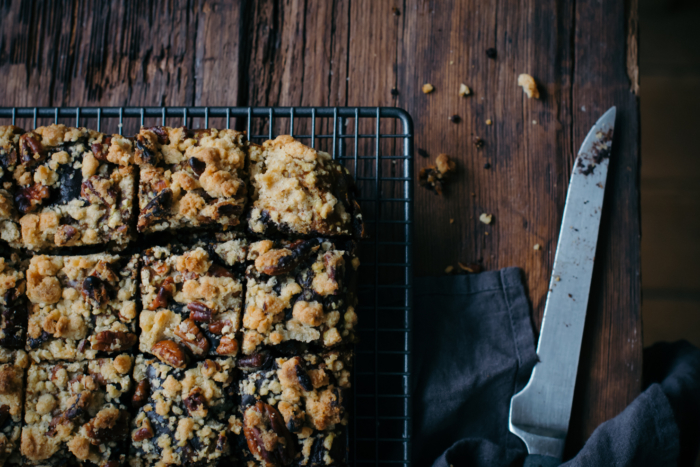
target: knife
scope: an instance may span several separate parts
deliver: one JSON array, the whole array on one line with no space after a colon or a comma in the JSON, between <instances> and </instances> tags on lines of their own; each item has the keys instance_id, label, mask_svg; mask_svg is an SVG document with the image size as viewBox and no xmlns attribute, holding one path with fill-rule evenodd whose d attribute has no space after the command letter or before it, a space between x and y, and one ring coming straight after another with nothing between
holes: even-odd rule
<instances>
[{"instance_id":1,"label":"knife","mask_svg":"<svg viewBox=\"0 0 700 467\"><path fill-rule=\"evenodd\" d=\"M509 429L525 442L529 455L524 466L555 466L561 463L570 417L592 275L616 114L616 108L612 107L597 121L584 140L575 162L570 181L537 350L538 361L534 367L529 381L523 389L512 397L509 416Z\"/></svg>"}]
</instances>

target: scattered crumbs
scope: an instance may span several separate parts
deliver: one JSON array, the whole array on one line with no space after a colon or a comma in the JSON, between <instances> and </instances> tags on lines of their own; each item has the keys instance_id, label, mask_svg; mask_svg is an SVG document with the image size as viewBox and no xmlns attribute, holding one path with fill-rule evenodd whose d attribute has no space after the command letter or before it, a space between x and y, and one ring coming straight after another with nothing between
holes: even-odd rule
<instances>
[{"instance_id":1,"label":"scattered crumbs","mask_svg":"<svg viewBox=\"0 0 700 467\"><path fill-rule=\"evenodd\" d=\"M399 93L398 89L394 87L394 88L391 89L391 95L394 96L398 96L399 94Z\"/></svg>"},{"instance_id":2,"label":"scattered crumbs","mask_svg":"<svg viewBox=\"0 0 700 467\"><path fill-rule=\"evenodd\" d=\"M452 115L449 119L452 123L459 123L461 120L460 116L455 114L456 115Z\"/></svg>"},{"instance_id":3,"label":"scattered crumbs","mask_svg":"<svg viewBox=\"0 0 700 467\"><path fill-rule=\"evenodd\" d=\"M585 105L581 107L581 111L586 112L586 108Z\"/></svg>"},{"instance_id":4,"label":"scattered crumbs","mask_svg":"<svg viewBox=\"0 0 700 467\"><path fill-rule=\"evenodd\" d=\"M599 182L599 183L596 184L596 186L598 186L600 188L604 188L603 184Z\"/></svg>"},{"instance_id":5,"label":"scattered crumbs","mask_svg":"<svg viewBox=\"0 0 700 467\"><path fill-rule=\"evenodd\" d=\"M479 218L480 221L485 224L489 224L492 222L493 216L492 214L482 213Z\"/></svg>"},{"instance_id":6,"label":"scattered crumbs","mask_svg":"<svg viewBox=\"0 0 700 467\"><path fill-rule=\"evenodd\" d=\"M420 148L418 148L418 153L421 157L428 158L429 156L428 152L424 149Z\"/></svg>"},{"instance_id":7,"label":"scattered crumbs","mask_svg":"<svg viewBox=\"0 0 700 467\"><path fill-rule=\"evenodd\" d=\"M453 65L454 63L455 62L451 60L450 63L450 65Z\"/></svg>"},{"instance_id":8,"label":"scattered crumbs","mask_svg":"<svg viewBox=\"0 0 700 467\"><path fill-rule=\"evenodd\" d=\"M471 197L475 197L475 193L472 192L471 195Z\"/></svg>"},{"instance_id":9,"label":"scattered crumbs","mask_svg":"<svg viewBox=\"0 0 700 467\"><path fill-rule=\"evenodd\" d=\"M487 232L483 233L487 236L489 235L489 232Z\"/></svg>"},{"instance_id":10,"label":"scattered crumbs","mask_svg":"<svg viewBox=\"0 0 700 467\"><path fill-rule=\"evenodd\" d=\"M488 58L492 59L496 59L497 55L497 52L495 48L489 48L486 50L486 54Z\"/></svg>"},{"instance_id":11,"label":"scattered crumbs","mask_svg":"<svg viewBox=\"0 0 700 467\"><path fill-rule=\"evenodd\" d=\"M449 223L452 224L454 223L454 218L450 218Z\"/></svg>"},{"instance_id":12,"label":"scattered crumbs","mask_svg":"<svg viewBox=\"0 0 700 467\"><path fill-rule=\"evenodd\" d=\"M456 163L446 154L439 154L435 160L435 164L421 169L419 173L419 185L424 187L434 192L439 195L442 195L444 186L450 175L456 171Z\"/></svg>"},{"instance_id":13,"label":"scattered crumbs","mask_svg":"<svg viewBox=\"0 0 700 467\"><path fill-rule=\"evenodd\" d=\"M424 94L428 94L434 91L434 87L431 84L427 83L422 86L422 91Z\"/></svg>"},{"instance_id":14,"label":"scattered crumbs","mask_svg":"<svg viewBox=\"0 0 700 467\"><path fill-rule=\"evenodd\" d=\"M559 282L560 280L560 276L555 276L555 278L554 278L556 282Z\"/></svg>"},{"instance_id":15,"label":"scattered crumbs","mask_svg":"<svg viewBox=\"0 0 700 467\"><path fill-rule=\"evenodd\" d=\"M493 123L491 119L487 119L486 121L486 125L490 125L489 126L493 124L491 123Z\"/></svg>"},{"instance_id":16,"label":"scattered crumbs","mask_svg":"<svg viewBox=\"0 0 700 467\"><path fill-rule=\"evenodd\" d=\"M539 123L535 120L533 120L532 123L533 125L537 125Z\"/></svg>"},{"instance_id":17,"label":"scattered crumbs","mask_svg":"<svg viewBox=\"0 0 700 467\"><path fill-rule=\"evenodd\" d=\"M568 295L571 299L572 297L573 299L572 294L569 293Z\"/></svg>"},{"instance_id":18,"label":"scattered crumbs","mask_svg":"<svg viewBox=\"0 0 700 467\"><path fill-rule=\"evenodd\" d=\"M446 274L450 274L453 270L455 268L451 265L450 265L445 268L445 272Z\"/></svg>"},{"instance_id":19,"label":"scattered crumbs","mask_svg":"<svg viewBox=\"0 0 700 467\"><path fill-rule=\"evenodd\" d=\"M535 244L533 248L537 251L537 250L541 250L539 249L541 248L539 243L538 243L536 244Z\"/></svg>"},{"instance_id":20,"label":"scattered crumbs","mask_svg":"<svg viewBox=\"0 0 700 467\"><path fill-rule=\"evenodd\" d=\"M487 162L487 163L484 164L484 169L489 169L491 168L491 164Z\"/></svg>"},{"instance_id":21,"label":"scattered crumbs","mask_svg":"<svg viewBox=\"0 0 700 467\"><path fill-rule=\"evenodd\" d=\"M479 149L483 148L485 143L483 139L477 136L476 136L474 137L473 138L473 143L476 148Z\"/></svg>"},{"instance_id":22,"label":"scattered crumbs","mask_svg":"<svg viewBox=\"0 0 700 467\"><path fill-rule=\"evenodd\" d=\"M468 273L478 273L483 271L483 267L480 264L476 263L470 263L466 264L459 262L458 261L458 266L464 271Z\"/></svg>"},{"instance_id":23,"label":"scattered crumbs","mask_svg":"<svg viewBox=\"0 0 700 467\"><path fill-rule=\"evenodd\" d=\"M528 74L524 73L519 75L517 82L519 86L523 87L523 90L529 98L539 99L540 95L535 81L533 77Z\"/></svg>"},{"instance_id":24,"label":"scattered crumbs","mask_svg":"<svg viewBox=\"0 0 700 467\"><path fill-rule=\"evenodd\" d=\"M401 13L398 7L397 6L393 6L392 9L392 13L396 16L400 16Z\"/></svg>"},{"instance_id":25,"label":"scattered crumbs","mask_svg":"<svg viewBox=\"0 0 700 467\"><path fill-rule=\"evenodd\" d=\"M460 97L464 97L471 94L471 90L466 84L462 83L459 88L459 95Z\"/></svg>"}]
</instances>

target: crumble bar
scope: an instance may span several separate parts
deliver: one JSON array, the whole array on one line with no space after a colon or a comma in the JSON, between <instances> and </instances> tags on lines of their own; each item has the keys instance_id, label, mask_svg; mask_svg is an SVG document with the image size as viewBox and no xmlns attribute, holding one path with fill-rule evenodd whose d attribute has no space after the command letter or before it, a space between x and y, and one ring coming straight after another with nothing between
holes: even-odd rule
<instances>
[{"instance_id":1,"label":"crumble bar","mask_svg":"<svg viewBox=\"0 0 700 467\"><path fill-rule=\"evenodd\" d=\"M234 356L238 353L239 345L235 335L240 331L241 311L243 300L244 263L247 251L247 240L235 237L234 233L223 233L212 239L201 239L193 245L172 244L165 247L157 246L145 251L142 259L141 280L141 295L143 307L139 320L141 332L139 347L140 351L153 354L167 362L172 352L182 354L186 361L191 354L197 360L209 356Z\"/></svg>"},{"instance_id":2,"label":"crumble bar","mask_svg":"<svg viewBox=\"0 0 700 467\"><path fill-rule=\"evenodd\" d=\"M249 230L256 234L271 236L279 234L305 237L351 235L358 237L363 235L362 217L359 205L355 199L356 188L348 170L333 160L329 154L306 146L290 137L284 135L265 142L262 146L250 145L251 181L253 189L253 203L248 222Z\"/></svg>"},{"instance_id":3,"label":"crumble bar","mask_svg":"<svg viewBox=\"0 0 700 467\"><path fill-rule=\"evenodd\" d=\"M359 266L359 259L356 255L356 245L354 241L335 242L331 240L318 238L309 240L285 241L263 240L250 245L247 259L251 262L246 271L247 284L243 322L244 333L242 348L244 354L251 354L261 345L278 345L286 341L296 341L330 347L343 343L351 343L355 341L354 327L357 321L355 309L356 301L354 293L356 270Z\"/></svg>"},{"instance_id":4,"label":"crumble bar","mask_svg":"<svg viewBox=\"0 0 700 467\"><path fill-rule=\"evenodd\" d=\"M198 362L185 368L179 369L139 354L133 376L136 386L131 406L137 411L132 423L129 462L130 467L193 465L201 467L231 465L232 438L241 433L241 420L237 413L239 399L236 381L237 371L234 358L216 358Z\"/></svg>"},{"instance_id":5,"label":"crumble bar","mask_svg":"<svg viewBox=\"0 0 700 467\"><path fill-rule=\"evenodd\" d=\"M166 230L218 225L226 228L238 225L247 199L247 189L245 181L247 142L243 133L232 130L196 130L156 126L151 128L142 128L135 141L135 159L140 168L139 205L140 211L137 227L139 232L150 233Z\"/></svg>"},{"instance_id":6,"label":"crumble bar","mask_svg":"<svg viewBox=\"0 0 700 467\"><path fill-rule=\"evenodd\" d=\"M20 432L21 434L24 384L24 373L29 364L29 360L26 353L22 350L10 351L0 348L0 465L21 465L21 460L19 456Z\"/></svg>"},{"instance_id":7,"label":"crumble bar","mask_svg":"<svg viewBox=\"0 0 700 467\"><path fill-rule=\"evenodd\" d=\"M16 248L21 245L21 232L19 226L19 217L14 204L14 199L15 185L13 179L13 174L19 162L19 141L24 131L14 126L0 126L0 238L12 246Z\"/></svg>"},{"instance_id":8,"label":"crumble bar","mask_svg":"<svg viewBox=\"0 0 700 467\"><path fill-rule=\"evenodd\" d=\"M23 247L33 250L48 250L60 247L108 244L117 248L124 248L133 236L130 227L135 196L135 183L132 144L128 139L118 135L109 136L83 128L73 128L53 124L22 135L19 141L20 163L14 171L13 177L16 184L15 205L21 215L20 222Z\"/></svg>"},{"instance_id":9,"label":"crumble bar","mask_svg":"<svg viewBox=\"0 0 700 467\"><path fill-rule=\"evenodd\" d=\"M24 424L21 437L21 453L25 460L24 465L56 466L61 465L84 465L85 460L102 467L125 466L130 418L127 406L123 402L123 395L131 390L130 372L133 364L133 357L124 354L111 358L99 359L87 362L33 363L28 370Z\"/></svg>"},{"instance_id":10,"label":"crumble bar","mask_svg":"<svg viewBox=\"0 0 700 467\"><path fill-rule=\"evenodd\" d=\"M95 254L83 256L51 256L39 255L31 258L27 272L27 296L30 301L27 348L34 361L58 359L71 360L90 359L96 357L98 351L109 352L127 351L137 343L136 331L137 303L135 297L137 291L138 255L122 257L108 254Z\"/></svg>"},{"instance_id":11,"label":"crumble bar","mask_svg":"<svg viewBox=\"0 0 700 467\"><path fill-rule=\"evenodd\" d=\"M346 408L350 383L350 366L352 356L350 352L336 350L318 354L309 352L275 359L266 358L265 368L248 374L240 383L241 404L243 415L243 429L249 450L253 457L264 465L303 465L309 467L332 465L344 465L346 456L345 431L349 414Z\"/></svg>"}]
</instances>

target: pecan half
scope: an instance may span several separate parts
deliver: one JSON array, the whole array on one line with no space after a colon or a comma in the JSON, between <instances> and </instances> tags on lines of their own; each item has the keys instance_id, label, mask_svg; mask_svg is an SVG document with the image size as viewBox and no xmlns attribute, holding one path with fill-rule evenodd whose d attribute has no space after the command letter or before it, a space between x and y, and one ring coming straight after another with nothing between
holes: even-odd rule
<instances>
[{"instance_id":1,"label":"pecan half","mask_svg":"<svg viewBox=\"0 0 700 467\"><path fill-rule=\"evenodd\" d=\"M161 308L166 307L170 298L175 294L175 288L174 281L172 277L166 277L162 283L155 298L151 303L148 308L148 309L152 311Z\"/></svg>"},{"instance_id":2,"label":"pecan half","mask_svg":"<svg viewBox=\"0 0 700 467\"><path fill-rule=\"evenodd\" d=\"M154 437L154 432L151 425L150 421L146 418L145 418L142 423L140 428L133 433L132 436L133 441L137 442L152 438Z\"/></svg>"},{"instance_id":3,"label":"pecan half","mask_svg":"<svg viewBox=\"0 0 700 467\"><path fill-rule=\"evenodd\" d=\"M217 347L216 352L220 355L236 355L238 351L238 343L233 336L223 336L220 341L219 345Z\"/></svg>"},{"instance_id":4,"label":"pecan half","mask_svg":"<svg viewBox=\"0 0 700 467\"><path fill-rule=\"evenodd\" d=\"M221 320L212 322L208 325L208 329L210 333L218 335L221 335L223 331L223 327L230 326L231 324L229 320Z\"/></svg>"},{"instance_id":5,"label":"pecan half","mask_svg":"<svg viewBox=\"0 0 700 467\"><path fill-rule=\"evenodd\" d=\"M253 370L261 368L265 366L272 358L269 352L265 351L261 351L250 355L241 357L238 361L238 365L240 369L247 370Z\"/></svg>"},{"instance_id":6,"label":"pecan half","mask_svg":"<svg viewBox=\"0 0 700 467\"><path fill-rule=\"evenodd\" d=\"M107 161L107 156L112 137L110 136L105 136L102 143L95 143L91 144L91 150L95 158L100 161Z\"/></svg>"},{"instance_id":7,"label":"pecan half","mask_svg":"<svg viewBox=\"0 0 700 467\"><path fill-rule=\"evenodd\" d=\"M234 274L224 267L216 264L212 264L207 273L215 277L224 277L235 278Z\"/></svg>"},{"instance_id":8,"label":"pecan half","mask_svg":"<svg viewBox=\"0 0 700 467\"><path fill-rule=\"evenodd\" d=\"M183 402L190 416L206 417L207 411L207 405L206 400L201 389L197 387L192 390L188 396L183 399Z\"/></svg>"},{"instance_id":9,"label":"pecan half","mask_svg":"<svg viewBox=\"0 0 700 467\"><path fill-rule=\"evenodd\" d=\"M132 347L136 344L137 340L136 334L119 331L101 331L96 334L92 340L91 349L102 351L120 351L128 349Z\"/></svg>"},{"instance_id":10,"label":"pecan half","mask_svg":"<svg viewBox=\"0 0 700 467\"><path fill-rule=\"evenodd\" d=\"M132 406L136 409L143 407L147 403L150 392L150 383L145 379L139 382L132 397Z\"/></svg>"},{"instance_id":11,"label":"pecan half","mask_svg":"<svg viewBox=\"0 0 700 467\"><path fill-rule=\"evenodd\" d=\"M163 362L170 365L175 368L183 368L186 366L187 360L186 354L183 348L178 344L170 340L162 340L153 345L150 352Z\"/></svg>"},{"instance_id":12,"label":"pecan half","mask_svg":"<svg viewBox=\"0 0 700 467\"><path fill-rule=\"evenodd\" d=\"M15 197L14 197L17 209L23 214L25 214L33 211L44 202L43 200L48 199L50 195L49 188L41 183L35 183L26 187L20 187L16 192Z\"/></svg>"},{"instance_id":13,"label":"pecan half","mask_svg":"<svg viewBox=\"0 0 700 467\"><path fill-rule=\"evenodd\" d=\"M187 307L190 311L190 319L195 321L202 322L210 322L212 317L212 310L201 302L192 302L188 303Z\"/></svg>"},{"instance_id":14,"label":"pecan half","mask_svg":"<svg viewBox=\"0 0 700 467\"><path fill-rule=\"evenodd\" d=\"M83 282L81 292L84 298L89 301L92 300L96 302L101 306L109 301L109 295L106 287L104 283L100 278L93 276L87 276Z\"/></svg>"},{"instance_id":15,"label":"pecan half","mask_svg":"<svg viewBox=\"0 0 700 467\"><path fill-rule=\"evenodd\" d=\"M33 157L35 154L41 156L39 160L45 156L45 151L41 142L36 140L30 132L21 136L19 142L20 150L22 158L22 162L29 165L39 161Z\"/></svg>"},{"instance_id":16,"label":"pecan half","mask_svg":"<svg viewBox=\"0 0 700 467\"><path fill-rule=\"evenodd\" d=\"M290 465L296 455L295 443L290 432L285 425L283 417L276 408L259 400L255 405L247 409L244 416L244 433L249 449L258 460L263 460L270 466Z\"/></svg>"},{"instance_id":17,"label":"pecan half","mask_svg":"<svg viewBox=\"0 0 700 467\"><path fill-rule=\"evenodd\" d=\"M193 320L188 318L180 323L174 330L174 334L182 340L195 355L205 355L208 351L210 346L208 341L202 332Z\"/></svg>"}]
</instances>

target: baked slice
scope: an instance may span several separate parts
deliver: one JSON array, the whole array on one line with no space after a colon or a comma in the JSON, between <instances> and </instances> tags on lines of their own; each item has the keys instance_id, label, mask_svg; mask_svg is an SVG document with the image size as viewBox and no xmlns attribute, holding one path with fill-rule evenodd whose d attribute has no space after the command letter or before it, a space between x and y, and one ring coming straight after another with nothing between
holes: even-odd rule
<instances>
[{"instance_id":1,"label":"baked slice","mask_svg":"<svg viewBox=\"0 0 700 467\"><path fill-rule=\"evenodd\" d=\"M262 465L303 465L309 467L333 465L345 465L346 455L345 430L349 415L347 408L350 373L351 353L337 350L321 353L305 352L299 355L274 358L264 368L248 374L240 383L243 418L243 429L249 451L249 455Z\"/></svg>"},{"instance_id":2,"label":"baked slice","mask_svg":"<svg viewBox=\"0 0 700 467\"><path fill-rule=\"evenodd\" d=\"M363 233L362 215L355 197L356 189L352 178L346 168L335 162L329 154L306 146L286 134L265 142L262 146L252 145L250 150L251 184L253 188L253 203L247 226L253 233L266 236L279 235L297 237L352 235L360 238Z\"/></svg>"},{"instance_id":3,"label":"baked slice","mask_svg":"<svg viewBox=\"0 0 700 467\"><path fill-rule=\"evenodd\" d=\"M26 289L25 272L26 264L20 264L20 257L15 253L11 253L0 258L0 347L7 349L24 349L27 329L27 302L25 293Z\"/></svg>"},{"instance_id":4,"label":"baked slice","mask_svg":"<svg viewBox=\"0 0 700 467\"><path fill-rule=\"evenodd\" d=\"M235 356L239 349L237 334L240 330L241 313L243 298L244 263L247 250L247 240L219 233L220 239L230 238L224 242L213 238L199 241L193 245L172 244L164 247L159 246L148 249L143 254L141 276L141 296L143 307L139 320L141 332L139 350L164 359L161 346L155 347L162 342L178 350L188 359L203 359L209 356Z\"/></svg>"},{"instance_id":5,"label":"baked slice","mask_svg":"<svg viewBox=\"0 0 700 467\"><path fill-rule=\"evenodd\" d=\"M243 321L243 336L242 348L243 354L253 354L260 346L281 344L287 341L311 343L328 348L355 341L354 328L358 318L355 311L356 299L354 291L359 260L356 255L356 245L354 241L335 241L330 239L316 238L308 240L264 240L250 244L248 255L249 263L246 272L247 285Z\"/></svg>"},{"instance_id":6,"label":"baked slice","mask_svg":"<svg viewBox=\"0 0 700 467\"><path fill-rule=\"evenodd\" d=\"M22 423L24 384L24 374L29 363L26 352L22 350L10 351L0 348L0 465L21 465L21 460L19 455L20 437Z\"/></svg>"},{"instance_id":7,"label":"baked slice","mask_svg":"<svg viewBox=\"0 0 700 467\"><path fill-rule=\"evenodd\" d=\"M21 437L21 453L23 457L23 465L57 466L62 465L84 465L85 460L99 466L123 466L126 462L130 417L128 408L122 400L132 387L131 371L134 358L124 354L111 358L98 359L88 362L54 362L32 363L27 372L27 387L25 405L25 420Z\"/></svg>"},{"instance_id":8,"label":"baked slice","mask_svg":"<svg viewBox=\"0 0 700 467\"><path fill-rule=\"evenodd\" d=\"M130 350L137 342L136 328L137 308L136 298L138 274L138 256L120 256L101 253L82 256L52 256L38 255L31 258L27 271L27 294L30 304L29 308L27 349L34 361L61 359L68 360L93 359L100 352L114 353Z\"/></svg>"},{"instance_id":9,"label":"baked slice","mask_svg":"<svg viewBox=\"0 0 700 467\"><path fill-rule=\"evenodd\" d=\"M138 355L134 375L136 387L132 402L133 408L137 411L132 423L129 462L130 467L195 465L199 467L232 465L231 452L232 438L241 432L241 423L238 409L235 358L216 358L198 362L179 369L163 363L156 359Z\"/></svg>"},{"instance_id":10,"label":"baked slice","mask_svg":"<svg viewBox=\"0 0 700 467\"><path fill-rule=\"evenodd\" d=\"M6 242L13 247L19 247L21 244L21 234L19 226L19 218L18 213L14 205L14 200L15 184L13 178L14 172L19 163L19 140L24 131L14 126L0 126L0 239Z\"/></svg>"},{"instance_id":11,"label":"baked slice","mask_svg":"<svg viewBox=\"0 0 700 467\"><path fill-rule=\"evenodd\" d=\"M139 232L150 233L166 230L206 227L233 227L238 225L247 199L247 189L245 181L247 142L243 133L232 130L193 130L158 126L149 128L142 128L135 141L136 150L135 159L140 166L139 206L140 210L137 227Z\"/></svg>"},{"instance_id":12,"label":"baked slice","mask_svg":"<svg viewBox=\"0 0 700 467\"><path fill-rule=\"evenodd\" d=\"M15 206L19 212L23 246L31 250L52 250L60 247L94 245L109 245L116 248L124 248L132 237L130 226L134 215L135 183L132 143L127 139L118 135L109 136L83 128L72 128L56 124L40 128L19 137L20 163L12 174L16 185Z\"/></svg>"}]
</instances>

